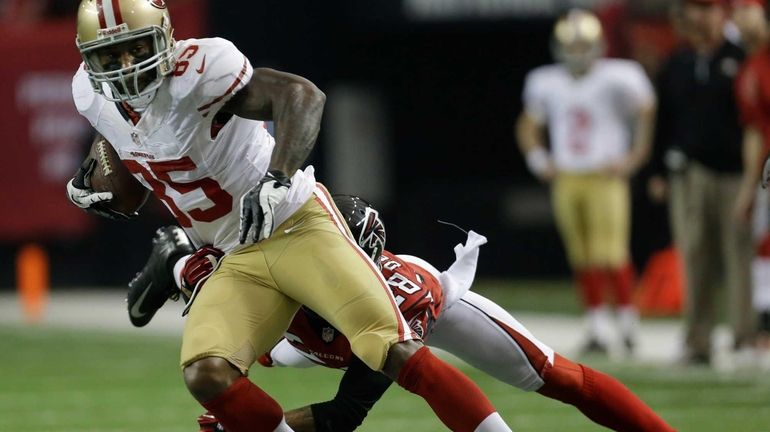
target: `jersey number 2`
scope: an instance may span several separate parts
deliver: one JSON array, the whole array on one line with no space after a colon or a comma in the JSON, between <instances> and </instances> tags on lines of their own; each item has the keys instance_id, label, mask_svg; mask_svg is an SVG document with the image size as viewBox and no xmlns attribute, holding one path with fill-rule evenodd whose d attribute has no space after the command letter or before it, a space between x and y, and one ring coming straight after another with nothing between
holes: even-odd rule
<instances>
[{"instance_id":1,"label":"jersey number 2","mask_svg":"<svg viewBox=\"0 0 770 432\"><path fill-rule=\"evenodd\" d=\"M122 160L130 172L140 175L150 184L155 195L164 202L182 227L192 227L191 219L201 222L211 222L231 212L234 198L229 193L222 189L216 180L209 178L204 178L188 182L178 182L171 179L169 173L195 170L197 166L188 156L176 160L153 162L148 162L150 170L133 160ZM166 193L166 185L181 194L189 193L198 189L202 190L205 196L215 204L207 209L196 208L189 210L186 215Z\"/></svg>"}]
</instances>

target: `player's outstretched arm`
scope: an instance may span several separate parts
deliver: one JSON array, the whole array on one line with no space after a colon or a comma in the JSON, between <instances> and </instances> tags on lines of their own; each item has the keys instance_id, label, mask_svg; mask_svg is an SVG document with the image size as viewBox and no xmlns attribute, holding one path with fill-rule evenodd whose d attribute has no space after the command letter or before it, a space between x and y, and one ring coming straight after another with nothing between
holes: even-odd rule
<instances>
[{"instance_id":1,"label":"player's outstretched arm","mask_svg":"<svg viewBox=\"0 0 770 432\"><path fill-rule=\"evenodd\" d=\"M370 410L393 382L383 374L370 369L358 359L354 357L342 378L336 395L332 400L303 407L285 413L287 423L297 432L344 432L353 431L360 426Z\"/></svg>"},{"instance_id":2,"label":"player's outstretched arm","mask_svg":"<svg viewBox=\"0 0 770 432\"><path fill-rule=\"evenodd\" d=\"M267 68L256 68L248 84L236 94L222 109L241 117L257 120L271 120L275 123L276 143L269 170L278 170L289 175L293 174L304 162L313 148L319 131L325 99L324 93L308 80L296 75Z\"/></svg>"}]
</instances>

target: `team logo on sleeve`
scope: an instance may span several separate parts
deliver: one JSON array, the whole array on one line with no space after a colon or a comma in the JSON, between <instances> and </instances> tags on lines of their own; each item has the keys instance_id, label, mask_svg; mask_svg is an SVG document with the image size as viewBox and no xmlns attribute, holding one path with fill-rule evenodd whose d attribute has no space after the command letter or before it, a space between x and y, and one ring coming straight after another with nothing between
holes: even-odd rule
<instances>
[{"instance_id":1,"label":"team logo on sleeve","mask_svg":"<svg viewBox=\"0 0 770 432\"><path fill-rule=\"evenodd\" d=\"M149 1L151 4L153 6L160 9L166 9L166 4L164 0L149 0Z\"/></svg>"}]
</instances>

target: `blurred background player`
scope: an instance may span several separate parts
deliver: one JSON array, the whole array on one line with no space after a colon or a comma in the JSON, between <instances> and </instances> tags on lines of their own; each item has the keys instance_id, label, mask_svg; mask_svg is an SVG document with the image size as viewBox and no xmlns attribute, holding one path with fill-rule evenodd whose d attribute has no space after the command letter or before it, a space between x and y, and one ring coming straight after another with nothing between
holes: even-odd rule
<instances>
[{"instance_id":1,"label":"blurred background player","mask_svg":"<svg viewBox=\"0 0 770 432\"><path fill-rule=\"evenodd\" d=\"M749 269L752 253L750 228L747 223L736 223L734 216L737 197L740 189L742 167L741 146L742 134L733 92L734 80L745 57L743 50L725 36L727 4L720 0L682 0L678 6L680 29L688 44L671 56L658 79L659 110L653 171L658 173L650 179L650 190L661 200L667 191L674 242L682 254L685 267L687 298L685 313L685 349L681 361L686 364L707 364L711 363L712 335L716 320L719 286L726 285L729 322L736 349L752 344L755 327L751 304ZM664 179L664 171L668 171L668 184Z\"/></svg>"},{"instance_id":2,"label":"blurred background player","mask_svg":"<svg viewBox=\"0 0 770 432\"><path fill-rule=\"evenodd\" d=\"M741 69L735 84L735 89L743 131L743 180L736 204L735 215L738 223L747 223L751 220L756 255L752 262L752 272L753 304L759 315L757 347L764 352L770 351L770 197L767 192L758 188L762 172L762 162L766 159L770 142L770 47L768 43L770 36L765 0L735 0L733 4L733 20L741 34L741 40L749 55Z\"/></svg>"},{"instance_id":3,"label":"blurred background player","mask_svg":"<svg viewBox=\"0 0 770 432\"><path fill-rule=\"evenodd\" d=\"M582 364L574 363L537 339L509 313L489 299L469 290L474 279L480 247L486 243L486 238L470 231L464 244L455 245L455 262L443 273L429 263L415 256L394 254L385 250L386 232L378 211L361 198L336 194L334 201L363 251L377 263L409 325L432 346L445 350L501 381L525 391L536 391L542 395L574 406L596 423L617 431L663 432L674 430L618 380ZM348 340L330 324L306 307L302 307L295 316L285 336L260 362L265 366L306 367L321 365L332 368L346 368L335 399L286 412L287 423L297 431L340 432L351 431L361 425L367 414L393 382L385 376L370 369L352 354ZM187 291L212 271L222 252L205 246L185 259L184 268L177 267L172 278L180 285L169 286L169 292ZM139 276L163 284L173 283L169 274L173 261L159 267L147 266ZM173 260L189 251L161 233L155 238L160 250L175 250L180 252L167 254ZM199 417L202 431L216 431L217 419L209 414ZM151 256L150 263L163 261Z\"/></svg>"},{"instance_id":4,"label":"blurred background player","mask_svg":"<svg viewBox=\"0 0 770 432\"><path fill-rule=\"evenodd\" d=\"M633 350L638 316L632 300L634 273L629 257L630 215L629 178L647 161L650 153L656 99L651 84L640 66L632 61L603 59L604 42L601 24L592 13L574 9L556 23L552 43L554 56L560 62L533 70L526 79L524 91L524 109L518 121L516 130L520 148L532 173L542 181L552 183L552 199L557 224L586 309L588 333L585 347L587 351L607 352L612 326L604 290L611 290L617 306L618 328L626 349ZM544 132L547 127L549 133L550 152Z\"/></svg>"}]
</instances>

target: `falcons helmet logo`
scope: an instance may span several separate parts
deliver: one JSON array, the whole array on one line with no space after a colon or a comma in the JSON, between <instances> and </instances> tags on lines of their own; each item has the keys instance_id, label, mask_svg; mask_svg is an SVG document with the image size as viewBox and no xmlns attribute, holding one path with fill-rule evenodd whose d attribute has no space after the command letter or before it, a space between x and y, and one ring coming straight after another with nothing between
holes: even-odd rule
<instances>
[{"instance_id":1,"label":"falcons helmet logo","mask_svg":"<svg viewBox=\"0 0 770 432\"><path fill-rule=\"evenodd\" d=\"M367 207L364 216L358 223L360 226L360 234L358 240L360 247L367 251L372 251L371 257L374 261L380 256L384 247L386 239L386 233L384 225L379 217L379 212L371 207Z\"/></svg>"}]
</instances>

